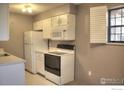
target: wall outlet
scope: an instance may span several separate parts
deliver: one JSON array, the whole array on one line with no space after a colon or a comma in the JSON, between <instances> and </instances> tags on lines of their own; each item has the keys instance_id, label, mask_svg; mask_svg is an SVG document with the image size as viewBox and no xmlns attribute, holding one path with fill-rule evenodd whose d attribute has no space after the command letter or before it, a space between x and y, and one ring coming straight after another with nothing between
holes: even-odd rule
<instances>
[{"instance_id":1,"label":"wall outlet","mask_svg":"<svg viewBox=\"0 0 124 93\"><path fill-rule=\"evenodd\" d=\"M91 76L92 75L92 71L88 71L88 75Z\"/></svg>"}]
</instances>

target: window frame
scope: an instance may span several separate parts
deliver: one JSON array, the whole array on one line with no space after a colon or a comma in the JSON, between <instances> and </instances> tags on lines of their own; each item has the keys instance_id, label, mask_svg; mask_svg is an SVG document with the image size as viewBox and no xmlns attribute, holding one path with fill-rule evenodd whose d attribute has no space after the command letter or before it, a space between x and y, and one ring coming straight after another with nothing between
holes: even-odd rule
<instances>
[{"instance_id":1,"label":"window frame","mask_svg":"<svg viewBox=\"0 0 124 93\"><path fill-rule=\"evenodd\" d=\"M117 28L115 27L120 27L122 29L123 26L124 28L124 25L120 24L122 25L119 25L111 26L111 11L115 10L124 9L124 7L118 7L120 8L109 9L108 12L108 43L124 43L124 41L111 41L111 28L113 27ZM122 17L124 17L124 16L121 15L120 19L121 17L121 23L122 21ZM121 35L120 38L122 37ZM122 11L121 10L121 12L122 12ZM115 18L115 20L116 20L116 19ZM121 31L122 31L122 30L121 29ZM121 33L122 35L122 32Z\"/></svg>"}]
</instances>

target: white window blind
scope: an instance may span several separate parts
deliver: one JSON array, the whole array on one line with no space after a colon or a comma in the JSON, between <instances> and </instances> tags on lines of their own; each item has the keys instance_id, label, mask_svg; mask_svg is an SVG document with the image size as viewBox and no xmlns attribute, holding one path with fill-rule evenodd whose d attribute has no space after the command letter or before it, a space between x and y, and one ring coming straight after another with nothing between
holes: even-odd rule
<instances>
[{"instance_id":1,"label":"white window blind","mask_svg":"<svg viewBox=\"0 0 124 93\"><path fill-rule=\"evenodd\" d=\"M94 7L90 8L90 43L106 43L107 37L106 36L107 28L107 24L106 20L107 16L106 18L107 12L107 6L101 6L97 7Z\"/></svg>"}]
</instances>

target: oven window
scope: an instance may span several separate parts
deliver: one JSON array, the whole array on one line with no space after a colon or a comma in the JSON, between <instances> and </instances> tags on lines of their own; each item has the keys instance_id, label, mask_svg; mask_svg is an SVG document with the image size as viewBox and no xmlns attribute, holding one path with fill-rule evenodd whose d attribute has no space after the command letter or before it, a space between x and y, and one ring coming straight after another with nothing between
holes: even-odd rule
<instances>
[{"instance_id":1,"label":"oven window","mask_svg":"<svg viewBox=\"0 0 124 93\"><path fill-rule=\"evenodd\" d=\"M49 54L45 54L45 70L51 73L56 75L61 76L61 60L60 56L51 55Z\"/></svg>"}]
</instances>

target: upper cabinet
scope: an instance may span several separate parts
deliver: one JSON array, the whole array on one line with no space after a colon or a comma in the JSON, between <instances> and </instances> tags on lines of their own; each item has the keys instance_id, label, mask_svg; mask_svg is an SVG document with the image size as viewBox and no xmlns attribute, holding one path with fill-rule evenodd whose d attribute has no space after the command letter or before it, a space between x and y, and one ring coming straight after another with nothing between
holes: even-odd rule
<instances>
[{"instance_id":1,"label":"upper cabinet","mask_svg":"<svg viewBox=\"0 0 124 93\"><path fill-rule=\"evenodd\" d=\"M69 17L72 17L68 15L70 14L66 14L64 15L60 15L59 18L59 22L58 22L60 26L68 25Z\"/></svg>"},{"instance_id":2,"label":"upper cabinet","mask_svg":"<svg viewBox=\"0 0 124 93\"><path fill-rule=\"evenodd\" d=\"M75 15L69 14L65 14L63 15L52 17L52 26L51 39L54 40L75 40Z\"/></svg>"},{"instance_id":3,"label":"upper cabinet","mask_svg":"<svg viewBox=\"0 0 124 93\"><path fill-rule=\"evenodd\" d=\"M44 20L43 21L43 38L46 39L50 39L51 37L51 18L49 18Z\"/></svg>"},{"instance_id":4,"label":"upper cabinet","mask_svg":"<svg viewBox=\"0 0 124 93\"><path fill-rule=\"evenodd\" d=\"M43 28L43 24L42 19L41 21L37 21L33 23L33 30L42 30Z\"/></svg>"},{"instance_id":5,"label":"upper cabinet","mask_svg":"<svg viewBox=\"0 0 124 93\"><path fill-rule=\"evenodd\" d=\"M9 40L9 6L10 5L6 4L1 3L0 6L0 14L1 12L0 17L0 41L4 41Z\"/></svg>"},{"instance_id":6,"label":"upper cabinet","mask_svg":"<svg viewBox=\"0 0 124 93\"><path fill-rule=\"evenodd\" d=\"M75 15L71 14L63 14L65 15L61 15L45 19L40 21L34 22L33 26L34 30L43 30L43 37L44 39L59 40L75 40Z\"/></svg>"},{"instance_id":7,"label":"upper cabinet","mask_svg":"<svg viewBox=\"0 0 124 93\"><path fill-rule=\"evenodd\" d=\"M59 16L54 16L56 17L52 17L52 27L56 27L59 26Z\"/></svg>"},{"instance_id":8,"label":"upper cabinet","mask_svg":"<svg viewBox=\"0 0 124 93\"><path fill-rule=\"evenodd\" d=\"M107 6L100 6L98 7L94 7L90 8L90 43L106 43L107 39L107 36L106 38L107 35L106 36L107 29L107 18L106 20L107 16Z\"/></svg>"}]
</instances>

